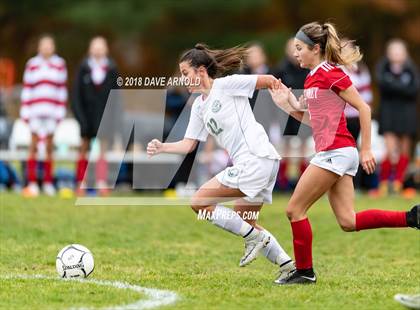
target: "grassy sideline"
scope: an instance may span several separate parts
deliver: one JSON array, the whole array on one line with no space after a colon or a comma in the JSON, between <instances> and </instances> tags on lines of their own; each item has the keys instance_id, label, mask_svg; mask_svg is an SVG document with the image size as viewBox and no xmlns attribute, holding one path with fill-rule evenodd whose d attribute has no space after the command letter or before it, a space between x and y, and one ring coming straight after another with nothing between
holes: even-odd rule
<instances>
[{"instance_id":1,"label":"grassy sideline","mask_svg":"<svg viewBox=\"0 0 420 310\"><path fill-rule=\"evenodd\" d=\"M0 194L0 309L63 309L73 307L102 307L126 304L141 298L138 293L90 284L48 280L10 280L2 278L7 275L29 275L40 274L55 277L55 256L62 247L70 243L79 243L85 245L93 252L96 264L92 279L122 281L147 287L171 290L180 295L180 300L167 309L249 309L253 308L276 309L296 308L309 309L404 309L392 300L395 293L420 293L420 233L411 229L386 229L353 233L341 232L329 207L326 199L322 199L310 212L314 236L314 259L319 281L315 286L278 287L272 284L277 268L261 257L247 268L239 268L238 263L243 251L243 241L203 221L198 221L188 207L118 206L75 207L74 201L43 197L27 200L12 194ZM260 223L272 232L292 256L291 230L283 211L289 196L275 196L273 205L265 206L260 216ZM395 198L375 200L360 195L357 199L357 210L377 208L406 210L420 200L419 195L412 201Z\"/></svg>"}]
</instances>

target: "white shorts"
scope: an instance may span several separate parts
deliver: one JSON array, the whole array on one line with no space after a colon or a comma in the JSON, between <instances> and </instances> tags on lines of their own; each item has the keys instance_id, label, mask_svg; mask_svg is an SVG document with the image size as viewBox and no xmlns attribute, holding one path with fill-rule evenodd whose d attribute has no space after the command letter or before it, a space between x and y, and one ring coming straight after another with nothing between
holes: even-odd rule
<instances>
[{"instance_id":1,"label":"white shorts","mask_svg":"<svg viewBox=\"0 0 420 310\"><path fill-rule=\"evenodd\" d=\"M40 137L45 137L51 135L53 135L57 127L58 123L56 119L52 118L30 118L28 122L31 133L35 133L36 134Z\"/></svg>"},{"instance_id":2,"label":"white shorts","mask_svg":"<svg viewBox=\"0 0 420 310\"><path fill-rule=\"evenodd\" d=\"M333 149L335 150L323 151L318 153L311 159L310 163L321 168L328 170L341 176L346 174L348 175L355 176L357 172L359 165L359 157L357 148L353 147L342 147L344 148Z\"/></svg>"},{"instance_id":3,"label":"white shorts","mask_svg":"<svg viewBox=\"0 0 420 310\"><path fill-rule=\"evenodd\" d=\"M216 175L217 180L225 186L238 189L246 195L245 200L252 202L272 203L272 193L277 177L279 166L279 160L264 158L253 156L247 161L239 163L227 168Z\"/></svg>"}]
</instances>

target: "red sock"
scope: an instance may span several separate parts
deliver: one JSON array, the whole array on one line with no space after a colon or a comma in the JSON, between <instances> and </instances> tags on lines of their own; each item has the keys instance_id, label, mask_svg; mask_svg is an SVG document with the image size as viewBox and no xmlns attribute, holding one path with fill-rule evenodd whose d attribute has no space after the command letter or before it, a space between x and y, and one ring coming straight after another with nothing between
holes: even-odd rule
<instances>
[{"instance_id":1,"label":"red sock","mask_svg":"<svg viewBox=\"0 0 420 310\"><path fill-rule=\"evenodd\" d=\"M27 162L27 176L28 182L36 182L37 180L37 163L36 159L30 158Z\"/></svg>"},{"instance_id":2,"label":"red sock","mask_svg":"<svg viewBox=\"0 0 420 310\"><path fill-rule=\"evenodd\" d=\"M356 213L356 230L358 231L362 230L379 228L392 227L407 227L406 216L406 212L402 211L395 211L377 210L374 209L370 210L362 211Z\"/></svg>"},{"instance_id":3,"label":"red sock","mask_svg":"<svg viewBox=\"0 0 420 310\"><path fill-rule=\"evenodd\" d=\"M294 256L295 254L296 268L299 269L307 269L312 268L312 232L310 223L307 217L305 219L295 222L291 222L293 236Z\"/></svg>"},{"instance_id":4,"label":"red sock","mask_svg":"<svg viewBox=\"0 0 420 310\"><path fill-rule=\"evenodd\" d=\"M409 162L409 158L407 155L403 154L401 154L399 158L399 160L397 164L396 169L395 181L398 181L402 183L404 180L405 173L407 169Z\"/></svg>"},{"instance_id":5,"label":"red sock","mask_svg":"<svg viewBox=\"0 0 420 310\"><path fill-rule=\"evenodd\" d=\"M108 164L104 157L101 156L98 160L96 164L96 180L99 182L107 182L108 174Z\"/></svg>"},{"instance_id":6,"label":"red sock","mask_svg":"<svg viewBox=\"0 0 420 310\"><path fill-rule=\"evenodd\" d=\"M81 157L77 162L76 169L76 182L79 183L83 181L88 164L88 161L84 158Z\"/></svg>"},{"instance_id":7,"label":"red sock","mask_svg":"<svg viewBox=\"0 0 420 310\"><path fill-rule=\"evenodd\" d=\"M280 162L280 164L278 176L277 178L280 188L287 188L288 186L287 170L288 164L288 160L286 159L282 159Z\"/></svg>"},{"instance_id":8,"label":"red sock","mask_svg":"<svg viewBox=\"0 0 420 310\"><path fill-rule=\"evenodd\" d=\"M53 164L51 160L46 160L44 163L44 182L48 183L52 183L53 181Z\"/></svg>"},{"instance_id":9,"label":"red sock","mask_svg":"<svg viewBox=\"0 0 420 310\"><path fill-rule=\"evenodd\" d=\"M381 167L379 179L381 181L388 181L390 177L391 173L392 165L390 160L387 156L387 158L385 158L381 164Z\"/></svg>"}]
</instances>

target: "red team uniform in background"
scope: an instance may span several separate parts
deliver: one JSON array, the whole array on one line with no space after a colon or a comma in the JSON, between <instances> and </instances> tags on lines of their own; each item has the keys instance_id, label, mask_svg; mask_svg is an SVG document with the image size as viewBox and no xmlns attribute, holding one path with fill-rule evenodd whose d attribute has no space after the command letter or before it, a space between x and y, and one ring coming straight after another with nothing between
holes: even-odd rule
<instances>
[{"instance_id":1,"label":"red team uniform in background","mask_svg":"<svg viewBox=\"0 0 420 310\"><path fill-rule=\"evenodd\" d=\"M58 123L64 118L66 111L66 103L68 95L66 86L67 80L67 71L65 62L61 57L54 55L47 59L37 55L29 60L26 65L24 73L23 82L24 83L21 98L22 105L20 112L20 117L28 123L32 134L36 134L41 140L50 135L53 135ZM29 158L27 165L27 174L28 182L36 182L37 178L37 163L35 158ZM44 173L43 182L53 182L52 163L50 160L44 162Z\"/></svg>"}]
</instances>

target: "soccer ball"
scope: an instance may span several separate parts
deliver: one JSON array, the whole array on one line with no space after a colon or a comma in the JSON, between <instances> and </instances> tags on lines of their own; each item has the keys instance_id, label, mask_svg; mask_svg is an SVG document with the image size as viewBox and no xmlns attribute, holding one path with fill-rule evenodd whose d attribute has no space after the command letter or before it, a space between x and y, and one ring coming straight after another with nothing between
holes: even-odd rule
<instances>
[{"instance_id":1,"label":"soccer ball","mask_svg":"<svg viewBox=\"0 0 420 310\"><path fill-rule=\"evenodd\" d=\"M79 277L84 278L88 276L93 272L94 268L94 261L93 256L89 249L81 245L77 244L72 244L63 248L58 254L56 260L56 268L59 275L63 278L75 278Z\"/></svg>"}]
</instances>

